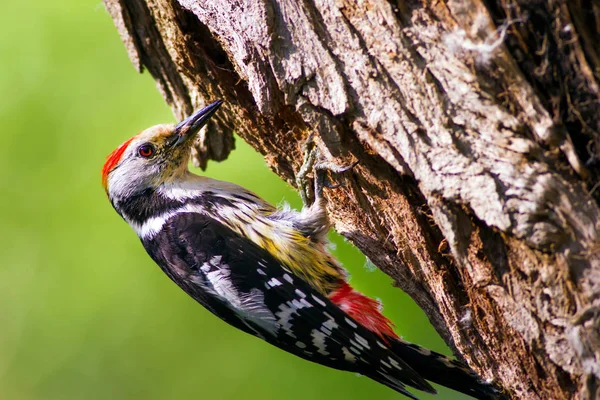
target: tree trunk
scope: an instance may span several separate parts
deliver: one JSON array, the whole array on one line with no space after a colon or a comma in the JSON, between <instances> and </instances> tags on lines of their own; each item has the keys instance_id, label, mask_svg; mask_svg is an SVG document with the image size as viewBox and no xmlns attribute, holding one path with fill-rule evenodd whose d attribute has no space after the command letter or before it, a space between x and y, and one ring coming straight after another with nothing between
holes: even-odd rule
<instances>
[{"instance_id":1,"label":"tree trunk","mask_svg":"<svg viewBox=\"0 0 600 400\"><path fill-rule=\"evenodd\" d=\"M178 118L217 98L227 101L198 143L194 161L204 168L207 159L225 159L233 146L233 130L264 155L271 168L291 185L302 162L302 143L312 131L328 159L344 166L358 159L359 165L344 175L345 186L325 192L335 229L349 239L422 307L439 333L458 355L485 378L491 378L514 399L596 398L600 372L600 218L598 180L600 169L600 1L448 0L122 0L104 0L137 70L149 69Z\"/></svg>"}]
</instances>

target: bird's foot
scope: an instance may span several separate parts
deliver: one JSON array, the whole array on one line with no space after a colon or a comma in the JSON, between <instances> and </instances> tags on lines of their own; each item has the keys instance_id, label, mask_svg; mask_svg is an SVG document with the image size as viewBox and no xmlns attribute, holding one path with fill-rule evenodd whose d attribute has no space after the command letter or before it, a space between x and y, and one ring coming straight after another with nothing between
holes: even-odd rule
<instances>
[{"instance_id":1,"label":"bird's foot","mask_svg":"<svg viewBox=\"0 0 600 400\"><path fill-rule=\"evenodd\" d=\"M314 133L311 133L303 145L304 155L304 162L296 176L296 183L298 188L304 205L308 205L313 203L318 199L322 198L323 188L326 187L331 189L339 187L339 183L336 184L332 183L328 176L328 172L338 175L353 169L358 163L358 161L346 166L341 166L333 162L324 160L322 155L314 140ZM310 193L310 186L308 176L312 171L314 182L312 197Z\"/></svg>"},{"instance_id":2,"label":"bird's foot","mask_svg":"<svg viewBox=\"0 0 600 400\"><path fill-rule=\"evenodd\" d=\"M320 152L314 142L314 133L311 132L302 147L304 155L303 163L295 178L297 187L298 187L300 195L304 205L308 205L310 202L309 188L310 188L308 175L313 171L315 163L320 156Z\"/></svg>"}]
</instances>

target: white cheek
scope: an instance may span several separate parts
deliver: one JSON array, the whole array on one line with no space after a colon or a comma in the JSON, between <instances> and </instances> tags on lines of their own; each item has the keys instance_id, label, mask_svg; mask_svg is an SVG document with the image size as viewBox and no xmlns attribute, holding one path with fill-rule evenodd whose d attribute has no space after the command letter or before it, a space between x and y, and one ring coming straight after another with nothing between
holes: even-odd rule
<instances>
[{"instance_id":1,"label":"white cheek","mask_svg":"<svg viewBox=\"0 0 600 400\"><path fill-rule=\"evenodd\" d=\"M150 165L139 158L130 158L110 173L108 181L108 186L110 195L115 198L120 198L127 197L140 190L151 186L152 182L156 176L156 166Z\"/></svg>"}]
</instances>

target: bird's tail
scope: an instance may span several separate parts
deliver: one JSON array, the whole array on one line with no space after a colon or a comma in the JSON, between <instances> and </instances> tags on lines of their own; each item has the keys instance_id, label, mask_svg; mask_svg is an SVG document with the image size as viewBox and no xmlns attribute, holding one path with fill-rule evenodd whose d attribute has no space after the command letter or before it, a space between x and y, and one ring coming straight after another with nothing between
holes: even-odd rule
<instances>
[{"instance_id":1,"label":"bird's tail","mask_svg":"<svg viewBox=\"0 0 600 400\"><path fill-rule=\"evenodd\" d=\"M410 343L397 339L390 339L389 345L394 353L413 368L420 376L427 380L460 392L481 400L499 400L507 398L502 393L490 384L485 382L473 371L470 368L459 361L451 359L443 355Z\"/></svg>"},{"instance_id":2,"label":"bird's tail","mask_svg":"<svg viewBox=\"0 0 600 400\"><path fill-rule=\"evenodd\" d=\"M395 334L391 321L381 314L380 303L355 290L349 284L345 283L328 296L330 300L361 325L377 335L406 366L405 370L400 380L389 374L381 373L368 375L373 379L394 389L412 398L417 398L404 389L402 382L423 391L432 393L436 392L423 379L430 381L463 393L480 400L498 400L506 398L503 394L491 385L481 380L478 375L467 366L460 362L449 358L443 355L404 341ZM406 369L413 369L410 373Z\"/></svg>"}]
</instances>

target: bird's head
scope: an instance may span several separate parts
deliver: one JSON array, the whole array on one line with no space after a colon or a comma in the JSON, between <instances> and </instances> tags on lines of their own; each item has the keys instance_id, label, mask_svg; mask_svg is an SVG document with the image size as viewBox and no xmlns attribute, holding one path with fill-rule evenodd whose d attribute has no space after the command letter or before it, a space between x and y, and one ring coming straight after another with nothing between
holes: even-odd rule
<instances>
[{"instance_id":1,"label":"bird's head","mask_svg":"<svg viewBox=\"0 0 600 400\"><path fill-rule=\"evenodd\" d=\"M219 100L196 112L176 125L156 125L145 130L123 143L108 156L102 171L102 183L108 195L111 200L126 198L148 189L154 190L164 183L174 178L179 174L186 171L192 143L197 133L223 102Z\"/></svg>"}]
</instances>

